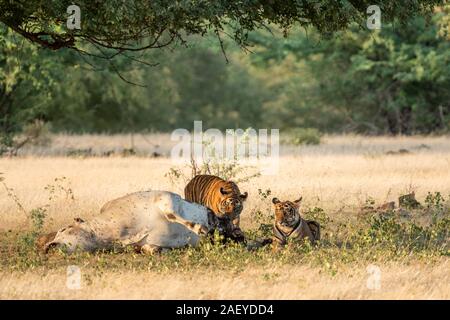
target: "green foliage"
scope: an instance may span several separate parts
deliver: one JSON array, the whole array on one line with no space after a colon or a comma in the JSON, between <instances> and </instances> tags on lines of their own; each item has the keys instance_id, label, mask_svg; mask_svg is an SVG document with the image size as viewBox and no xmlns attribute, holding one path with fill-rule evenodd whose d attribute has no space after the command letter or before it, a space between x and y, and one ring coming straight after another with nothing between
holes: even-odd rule
<instances>
[{"instance_id":1,"label":"green foliage","mask_svg":"<svg viewBox=\"0 0 450 320\"><path fill-rule=\"evenodd\" d=\"M145 87L131 85L119 78L114 70L110 70L106 64L101 71L87 72L83 67L82 60L79 67L69 69L70 75L61 82L62 90L57 91L49 107L48 117L51 121L54 129L58 131L81 132L100 132L115 133L119 132L170 131L176 128L191 128L195 120L202 120L205 128L240 128L249 123L257 127L263 122L260 108L269 98L268 93L261 93L260 88L264 85L252 76L246 68L238 65L227 65L223 59L222 53L206 48L179 49L172 52L147 54L146 59L159 61L159 66L148 67L122 57L115 63L124 77Z\"/></svg>"},{"instance_id":2,"label":"green foliage","mask_svg":"<svg viewBox=\"0 0 450 320\"><path fill-rule=\"evenodd\" d=\"M257 209L253 209L250 211L251 221L259 227L252 230L246 231L247 236L251 238L259 239L270 238L272 234L274 218L272 207L272 199L271 195L272 193L271 189L261 190L263 189L258 189L258 194L260 203L262 203L261 207Z\"/></svg>"},{"instance_id":3,"label":"green foliage","mask_svg":"<svg viewBox=\"0 0 450 320\"><path fill-rule=\"evenodd\" d=\"M202 120L205 128L279 128L283 141L294 144L317 144L320 140L320 132L354 132L374 134L390 133L397 134L447 132L450 125L450 41L446 32L448 7L436 8L428 20L423 17L408 17L408 13L417 12L429 2L414 2L407 6L391 3L382 5L383 23L381 31L370 31L349 23L366 15L362 3L356 9L339 3L325 7L316 1L305 1L295 10L292 3L276 8L268 15L274 17L282 13L292 17L315 2L318 15L304 21L305 26L316 25L323 31L330 31L339 25L348 29L328 38L313 29L301 31L298 26L292 26L289 38L283 38L283 29L272 28L272 33L258 29L239 39L252 46L253 54L244 56L234 42L224 37L220 44L214 31L198 34L204 25L184 36L191 46L174 45L170 50L151 50L138 55L117 55L112 60L98 58L68 50L59 50L56 54L33 45L2 24L0 28L0 153L16 154L14 148L24 140L19 138L25 127L37 120L46 125L50 122L52 131L77 133L94 132L112 133L131 132L169 132L176 128L191 128L194 120ZM129 21L129 30L118 27L125 19L123 3L99 5L104 15L97 17L97 12L84 12L83 6L89 8L94 4L82 1L80 5L86 22L82 31L91 34L99 31L104 37L128 34L150 11L138 11L138 20ZM65 11L68 2L54 1L44 3L32 1L25 7L0 0L0 17L15 16L26 25L29 16L35 14L38 20L47 21L45 32L55 32L64 39L72 34L63 27L56 29L50 15ZM194 23L194 15L208 12L207 19L222 6L220 1L216 7L201 6L195 11L192 3L183 2L163 8L160 2L136 1L138 5L131 13L140 6L154 8L155 21L177 13L177 22ZM222 26L227 33L246 27L229 21ZM401 23L388 24L389 12L402 17ZM260 13L251 13L247 32L254 29L250 22L258 21ZM90 18L96 18L96 24L111 19L107 24L96 28ZM342 21L334 20L337 15L325 16L332 12L340 12ZM252 4L244 1L242 10L247 10ZM231 63L227 64L222 52L222 46ZM81 45L81 49L93 49L92 45ZM105 54L113 54L114 50L103 49ZM60 41L42 36L49 41ZM266 4L252 2L254 6ZM333 21L325 23L325 17Z\"/></svg>"},{"instance_id":4,"label":"green foliage","mask_svg":"<svg viewBox=\"0 0 450 320\"><path fill-rule=\"evenodd\" d=\"M381 216L379 217L371 217L369 223L369 227L354 236L355 245L360 246L384 247L389 249L394 255L404 255L405 251L410 252L415 252L432 248L443 254L448 250L448 237L449 233L448 228L450 220L446 217L438 223L433 223L428 226L421 226L413 222L401 222L394 216Z\"/></svg>"},{"instance_id":5,"label":"green foliage","mask_svg":"<svg viewBox=\"0 0 450 320\"><path fill-rule=\"evenodd\" d=\"M304 212L304 216L303 218L316 221L320 224L322 228L326 229L328 224L332 221L330 218L322 208L318 207L313 207L315 208L310 208Z\"/></svg>"},{"instance_id":6,"label":"green foliage","mask_svg":"<svg viewBox=\"0 0 450 320\"><path fill-rule=\"evenodd\" d=\"M35 140L41 133L36 134L36 130L45 129L42 125L36 123L35 119L45 119L48 109L52 91L55 87L55 76L57 64L45 50L40 50L26 41L12 34L9 30L0 24L0 154L4 152L9 148L14 148L24 142L14 140L15 135L23 130L25 135Z\"/></svg>"},{"instance_id":7,"label":"green foliage","mask_svg":"<svg viewBox=\"0 0 450 320\"><path fill-rule=\"evenodd\" d=\"M37 252L35 243L37 239L42 233L43 228L47 214L47 206L31 209L27 214L30 225L29 229L18 237L18 255L19 259L23 261L27 264L37 258ZM30 261L28 257L32 258ZM33 263L30 264L33 265Z\"/></svg>"},{"instance_id":8,"label":"green foliage","mask_svg":"<svg viewBox=\"0 0 450 320\"><path fill-rule=\"evenodd\" d=\"M30 217L32 224L32 228L34 232L39 232L42 230L44 223L46 215L47 217L46 209L42 207L38 208L37 208L30 211Z\"/></svg>"},{"instance_id":9,"label":"green foliage","mask_svg":"<svg viewBox=\"0 0 450 320\"><path fill-rule=\"evenodd\" d=\"M373 3L369 1L361 1L357 3L348 1L325 1L309 0L301 1L289 0L284 2L256 0L244 0L234 4L224 0L214 2L202 0L198 1L134 0L125 1L115 0L104 2L85 0L79 0L75 3L80 7L82 18L81 30L68 30L65 24L67 18L66 9L73 2L66 0L54 0L50 1L32 0L26 2L2 0L0 4L0 21L27 39L43 46L56 50L66 47L81 50L88 44L98 49L93 51L103 56L111 55L107 49L113 49L120 53L133 50L160 48L175 42L183 43L188 35L204 35L212 29L220 42L223 34L227 35L240 45L245 45L249 32L271 24L278 24L286 33L296 22L304 27L312 25L323 33L327 33L346 28L350 24L355 22L361 25L365 23L367 7ZM388 21L398 17L402 22L410 16L431 12L434 5L445 2L441 0L422 0L410 2L406 5L393 1L380 4L384 20Z\"/></svg>"},{"instance_id":10,"label":"green foliage","mask_svg":"<svg viewBox=\"0 0 450 320\"><path fill-rule=\"evenodd\" d=\"M450 208L446 208L445 204L445 200L443 196L442 196L440 192L436 192L434 193L428 192L428 193L425 200L426 208L429 214L431 214L433 224L436 224L442 216L450 216Z\"/></svg>"},{"instance_id":11,"label":"green foliage","mask_svg":"<svg viewBox=\"0 0 450 320\"><path fill-rule=\"evenodd\" d=\"M443 211L444 210L444 206L445 200L439 191L434 193L428 192L427 197L426 195L425 202L428 210L429 209L435 209L439 211Z\"/></svg>"},{"instance_id":12,"label":"green foliage","mask_svg":"<svg viewBox=\"0 0 450 320\"><path fill-rule=\"evenodd\" d=\"M290 125L303 125L306 120L309 126L317 127L327 131L353 131L376 134L387 133L398 134L425 133L448 130L450 123L450 41L442 34L440 26L445 16L438 12L428 21L422 17L413 18L405 25L383 24L382 29L374 32L353 26L327 40L321 40L313 31L309 33L298 32L298 38L287 41L272 41L269 37L259 36L254 41L268 49L262 51L266 59L287 59L290 54L296 56L300 64L300 74L286 90L286 110L282 115L284 122ZM304 83L305 76L311 76L314 80ZM269 55L273 52L282 52L282 55ZM296 116L302 116L300 123L296 122Z\"/></svg>"},{"instance_id":13,"label":"green foliage","mask_svg":"<svg viewBox=\"0 0 450 320\"><path fill-rule=\"evenodd\" d=\"M48 214L48 210L52 203L51 202L58 199L63 195L65 200L74 200L74 194L66 177L56 178L54 180L54 184L49 184L44 189L49 192L48 203L39 207L27 211L17 195L12 188L8 187L0 173L0 181L6 191L9 198L12 199L21 213L26 215L29 225L28 229L17 237L17 258L20 264L28 267L32 267L36 265L36 263L42 263L43 259L39 254L35 244L39 236L43 234L43 228Z\"/></svg>"}]
</instances>

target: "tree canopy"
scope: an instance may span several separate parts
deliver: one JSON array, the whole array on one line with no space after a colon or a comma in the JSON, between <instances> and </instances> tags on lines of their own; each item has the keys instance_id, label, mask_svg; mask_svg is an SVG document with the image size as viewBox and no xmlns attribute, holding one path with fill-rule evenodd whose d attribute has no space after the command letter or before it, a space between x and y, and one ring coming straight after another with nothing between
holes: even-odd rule
<instances>
[{"instance_id":1,"label":"tree canopy","mask_svg":"<svg viewBox=\"0 0 450 320\"><path fill-rule=\"evenodd\" d=\"M77 0L75 4L81 8L81 29L70 30L66 27L67 7L75 3L71 0L0 0L0 21L20 35L33 42L51 49L71 48L78 50L85 50L86 44L90 44L89 51L104 57L125 52L164 47L173 43L184 43L189 35L204 35L212 31L222 44L223 37L230 37L240 45L245 47L249 32L275 24L279 26L286 32L295 24L305 27L312 26L324 34L347 28L352 22L364 26L367 16L367 8L374 3L370 0L347 1L309 0L242 0L238 1L222 0L126 0L111 0L107 1L91 0ZM416 0L412 1L383 1L379 3L384 21L406 21L412 16L431 12L436 4L442 4L445 0ZM111 54L107 48L116 52Z\"/></svg>"},{"instance_id":2,"label":"tree canopy","mask_svg":"<svg viewBox=\"0 0 450 320\"><path fill-rule=\"evenodd\" d=\"M325 41L312 31L307 37L301 33L290 39L274 39L269 35L257 33L252 36L253 41L264 48L252 59L263 68L269 61L284 61L292 54L301 65L291 82L303 84L289 84L284 90L286 99L282 111L278 116L287 127L302 126L311 126L329 130L350 131L379 134L387 132L393 134L428 133L448 129L450 121L450 42L445 28L449 6L443 8L439 8L429 21L421 17L411 18L409 23L400 27L393 25L384 25L382 29L375 32L368 32L352 26L344 32L339 32Z\"/></svg>"},{"instance_id":3,"label":"tree canopy","mask_svg":"<svg viewBox=\"0 0 450 320\"><path fill-rule=\"evenodd\" d=\"M44 117L48 109L52 91L56 83L57 65L56 59L51 60L47 52L40 50L33 45L17 41L11 31L0 25L0 155L3 144L9 146L12 144L12 137L14 133L21 129L22 125L32 120Z\"/></svg>"}]
</instances>

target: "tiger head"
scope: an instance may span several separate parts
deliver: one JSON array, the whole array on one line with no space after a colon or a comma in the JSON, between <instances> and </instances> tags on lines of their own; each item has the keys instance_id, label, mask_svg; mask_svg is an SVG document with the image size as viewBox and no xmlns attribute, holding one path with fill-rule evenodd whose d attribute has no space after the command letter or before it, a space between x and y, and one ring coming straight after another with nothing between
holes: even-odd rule
<instances>
[{"instance_id":1,"label":"tiger head","mask_svg":"<svg viewBox=\"0 0 450 320\"><path fill-rule=\"evenodd\" d=\"M277 198L272 198L272 202L275 208L275 224L282 229L291 228L295 227L299 222L301 218L300 216L299 209L302 198L301 196L299 199L292 202L290 201L281 201Z\"/></svg>"},{"instance_id":2,"label":"tiger head","mask_svg":"<svg viewBox=\"0 0 450 320\"><path fill-rule=\"evenodd\" d=\"M221 187L218 193L219 198L216 215L220 218L227 218L231 220L238 219L243 209L243 203L248 197L248 192L241 194L235 183L230 182L225 185Z\"/></svg>"}]
</instances>

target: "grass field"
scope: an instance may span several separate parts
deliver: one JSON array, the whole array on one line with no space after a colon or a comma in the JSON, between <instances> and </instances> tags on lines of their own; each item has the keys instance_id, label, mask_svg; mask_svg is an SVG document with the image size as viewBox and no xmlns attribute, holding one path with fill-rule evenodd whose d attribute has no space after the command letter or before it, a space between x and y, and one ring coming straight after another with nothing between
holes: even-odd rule
<instances>
[{"instance_id":1,"label":"grass field","mask_svg":"<svg viewBox=\"0 0 450 320\"><path fill-rule=\"evenodd\" d=\"M31 245L36 234L54 230L68 223L75 217L89 218L96 214L105 202L131 192L152 189L170 190L182 194L184 180L171 181L165 174L174 166L167 156L172 144L168 135L134 136L132 143L129 136L55 136L51 145L29 147L13 158L0 158L0 171L4 180L0 188L0 298L65 299L79 298L230 299L432 299L450 299L449 233L450 165L450 137L375 137L347 136L325 137L319 146L282 146L279 173L275 176L260 176L240 184L240 190L250 192L241 219L242 228L251 237L268 235L267 227L271 222L271 199L273 195L283 200L303 196L302 214L317 219L323 224L323 240L317 247L291 246L279 253L272 253L268 247L251 253L238 245L221 246L204 243L199 247L173 251L155 256L144 256L129 252L42 256ZM387 201L396 201L399 196L413 191L422 208L382 213L371 209ZM66 287L66 270L68 265L79 266L82 276L82 287L76 290ZM132 146L135 151L131 155L123 151ZM375 280L380 284L376 289L369 284Z\"/></svg>"}]
</instances>

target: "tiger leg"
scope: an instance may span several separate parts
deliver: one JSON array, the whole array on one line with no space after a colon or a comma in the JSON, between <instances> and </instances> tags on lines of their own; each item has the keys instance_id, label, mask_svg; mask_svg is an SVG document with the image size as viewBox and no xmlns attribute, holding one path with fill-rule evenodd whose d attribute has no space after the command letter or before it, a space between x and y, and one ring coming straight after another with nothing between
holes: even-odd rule
<instances>
[{"instance_id":1,"label":"tiger leg","mask_svg":"<svg viewBox=\"0 0 450 320\"><path fill-rule=\"evenodd\" d=\"M239 216L233 220L232 223L235 227L239 228L240 224L240 218Z\"/></svg>"},{"instance_id":2,"label":"tiger leg","mask_svg":"<svg viewBox=\"0 0 450 320\"><path fill-rule=\"evenodd\" d=\"M236 217L232 222L232 227L231 236L232 240L236 241L237 242L245 242L245 237L244 233L241 229L239 225L240 223L240 217Z\"/></svg>"},{"instance_id":3,"label":"tiger leg","mask_svg":"<svg viewBox=\"0 0 450 320\"><path fill-rule=\"evenodd\" d=\"M319 223L315 221L311 220L306 220L306 222L309 228L312 235L314 241L311 242L320 241L320 230L321 228Z\"/></svg>"},{"instance_id":4,"label":"tiger leg","mask_svg":"<svg viewBox=\"0 0 450 320\"><path fill-rule=\"evenodd\" d=\"M280 251L284 247L285 243L281 242L278 238L274 237L272 240L272 252L275 253Z\"/></svg>"}]
</instances>

